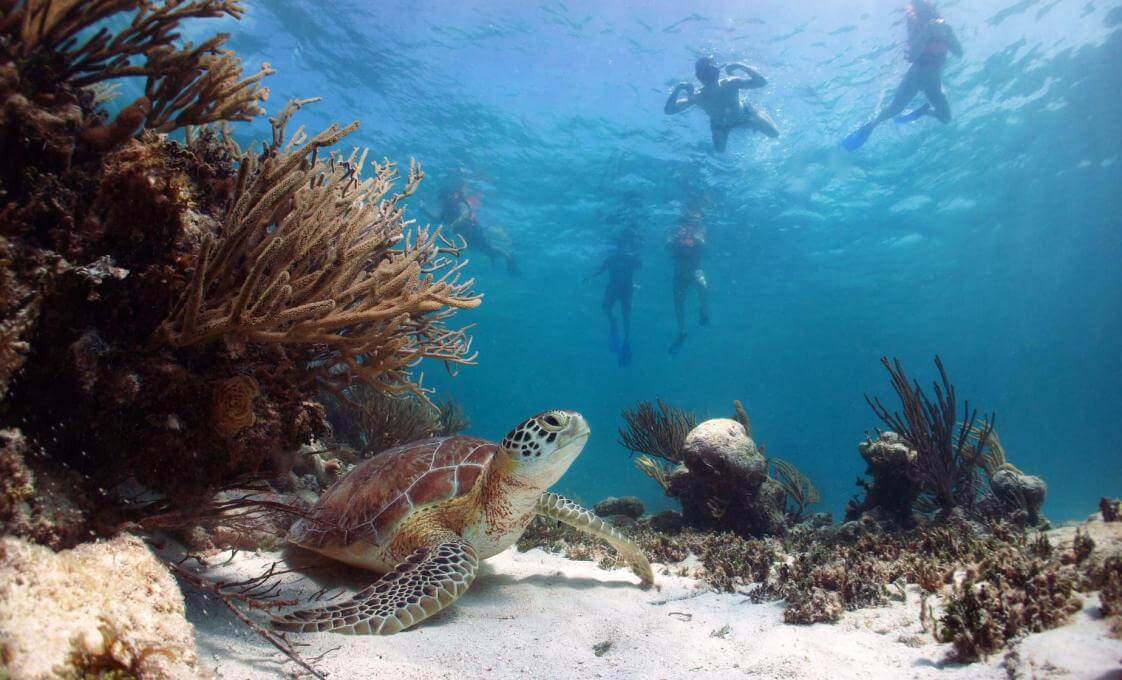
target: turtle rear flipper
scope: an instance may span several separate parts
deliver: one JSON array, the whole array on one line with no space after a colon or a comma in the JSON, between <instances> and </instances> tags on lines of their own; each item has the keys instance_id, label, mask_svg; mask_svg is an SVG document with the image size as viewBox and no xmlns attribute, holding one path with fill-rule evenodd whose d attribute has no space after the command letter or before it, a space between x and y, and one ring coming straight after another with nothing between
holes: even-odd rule
<instances>
[{"instance_id":1,"label":"turtle rear flipper","mask_svg":"<svg viewBox=\"0 0 1122 680\"><path fill-rule=\"evenodd\" d=\"M560 521L604 540L611 545L630 566L633 572L646 584L653 584L654 576L648 560L636 544L591 511L564 497L548 491L540 496L535 511L540 515Z\"/></svg>"},{"instance_id":2,"label":"turtle rear flipper","mask_svg":"<svg viewBox=\"0 0 1122 680\"><path fill-rule=\"evenodd\" d=\"M475 578L478 564L477 553L471 545L457 537L443 537L440 542L418 548L404 561L369 587L357 593L348 601L335 605L297 611L272 619L271 624L275 630L286 632L334 632L348 634L367 634L388 635L408 628L431 616L451 604L466 591Z\"/></svg>"}]
</instances>

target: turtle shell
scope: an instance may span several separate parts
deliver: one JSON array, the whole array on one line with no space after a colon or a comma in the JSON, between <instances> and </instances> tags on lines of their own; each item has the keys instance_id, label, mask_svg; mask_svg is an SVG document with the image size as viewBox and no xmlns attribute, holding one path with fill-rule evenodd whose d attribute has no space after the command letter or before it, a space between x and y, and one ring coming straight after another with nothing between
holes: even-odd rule
<instances>
[{"instance_id":1,"label":"turtle shell","mask_svg":"<svg viewBox=\"0 0 1122 680\"><path fill-rule=\"evenodd\" d=\"M320 497L307 518L296 521L289 533L289 541L311 549L335 546L347 546L361 540L379 546L388 544L403 521L415 508L456 498L471 490L493 459L498 447L495 443L470 437L457 436L424 440L389 449L358 465L345 477L334 484Z\"/></svg>"}]
</instances>

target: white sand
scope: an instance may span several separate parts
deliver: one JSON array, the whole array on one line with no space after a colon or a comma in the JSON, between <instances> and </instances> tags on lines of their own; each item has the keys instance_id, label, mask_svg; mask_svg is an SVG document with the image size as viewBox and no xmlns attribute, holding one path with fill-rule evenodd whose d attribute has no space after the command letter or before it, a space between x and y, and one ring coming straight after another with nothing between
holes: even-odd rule
<instances>
[{"instance_id":1,"label":"white sand","mask_svg":"<svg viewBox=\"0 0 1122 680\"><path fill-rule=\"evenodd\" d=\"M751 604L743 596L711 593L696 580L660 574L657 590L642 590L627 570L604 571L591 562L575 562L537 550L521 553L510 550L486 562L482 573L460 602L414 629L388 637L324 634L292 635L308 658L330 651L316 665L333 678L386 678L397 680L440 678L599 678L649 680L680 678L1008 678L1002 655L970 666L943 665L949 646L936 644L918 625L919 599L913 589L906 603L848 613L836 625L792 626L783 624L781 603ZM1018 677L1122 678L1122 641L1106 638L1106 625L1097 616L1097 597L1091 596L1070 626L1030 637L1015 647ZM290 675L296 667L234 620L222 606L192 592L188 596L189 617L198 629L200 663L221 678L264 678ZM285 596L307 596L326 585L359 588L369 576L360 571L322 568L288 576ZM279 554L241 555L229 564L214 569L212 576L254 575ZM603 656L595 656L594 645L612 643ZM307 554L289 555L293 561L308 560Z\"/></svg>"}]
</instances>

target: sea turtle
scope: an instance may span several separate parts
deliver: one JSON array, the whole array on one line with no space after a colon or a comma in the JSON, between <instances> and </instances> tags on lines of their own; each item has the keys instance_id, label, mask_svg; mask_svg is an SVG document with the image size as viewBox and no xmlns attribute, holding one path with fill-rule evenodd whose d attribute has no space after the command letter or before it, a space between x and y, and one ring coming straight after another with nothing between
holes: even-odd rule
<instances>
[{"instance_id":1,"label":"sea turtle","mask_svg":"<svg viewBox=\"0 0 1122 680\"><path fill-rule=\"evenodd\" d=\"M307 516L294 523L287 538L290 542L348 564L383 573L381 578L342 604L295 611L272 619L274 629L291 632L331 631L354 634L390 634L409 628L451 604L466 591L475 578L478 561L496 555L516 542L536 514L558 520L599 537L614 547L646 585L654 582L650 565L637 546L586 508L546 490L561 477L581 451L591 432L582 415L571 411L549 411L526 420L507 435L500 444L465 436L428 439L388 450L359 465L325 492Z\"/></svg>"}]
</instances>

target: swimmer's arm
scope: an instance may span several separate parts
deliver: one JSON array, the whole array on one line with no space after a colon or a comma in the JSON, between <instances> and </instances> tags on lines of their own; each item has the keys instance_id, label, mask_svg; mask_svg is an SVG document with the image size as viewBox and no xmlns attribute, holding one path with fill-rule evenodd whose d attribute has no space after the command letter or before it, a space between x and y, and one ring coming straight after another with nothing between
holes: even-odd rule
<instances>
[{"instance_id":1,"label":"swimmer's arm","mask_svg":"<svg viewBox=\"0 0 1122 680\"><path fill-rule=\"evenodd\" d=\"M733 62L726 65L725 70L731 76L735 70L739 70L744 73L747 77L731 77L726 81L741 89L755 89L765 87L768 82L757 69L741 62Z\"/></svg>"},{"instance_id":2,"label":"swimmer's arm","mask_svg":"<svg viewBox=\"0 0 1122 680\"><path fill-rule=\"evenodd\" d=\"M604 273L608 268L610 260L610 257L605 259L599 267L593 272L584 278L584 282L587 283L596 277Z\"/></svg>"},{"instance_id":3,"label":"swimmer's arm","mask_svg":"<svg viewBox=\"0 0 1122 680\"><path fill-rule=\"evenodd\" d=\"M693 102L694 88L690 83L685 82L681 82L672 90L668 98L664 107L664 112L668 115L679 113L685 110L691 106ZM685 91L685 97L678 97L683 90Z\"/></svg>"}]
</instances>

